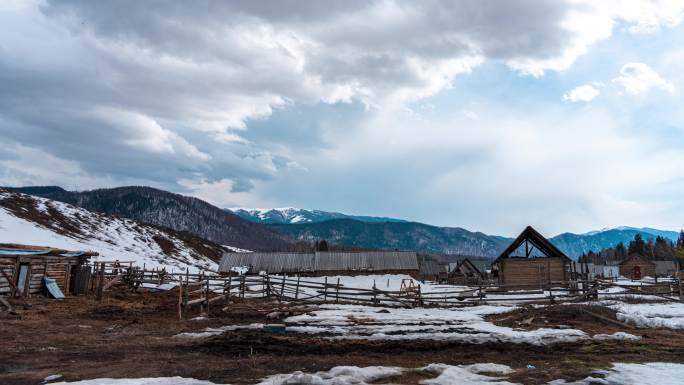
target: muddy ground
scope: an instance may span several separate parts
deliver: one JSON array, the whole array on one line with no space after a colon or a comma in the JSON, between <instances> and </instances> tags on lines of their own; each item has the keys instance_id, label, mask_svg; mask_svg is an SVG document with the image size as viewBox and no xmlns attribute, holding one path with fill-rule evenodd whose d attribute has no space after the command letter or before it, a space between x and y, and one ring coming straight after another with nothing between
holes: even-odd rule
<instances>
[{"instance_id":1,"label":"muddy ground","mask_svg":"<svg viewBox=\"0 0 684 385\"><path fill-rule=\"evenodd\" d=\"M177 293L136 293L121 289L106 294L102 302L96 302L93 297L72 297L60 302L38 297L31 298L32 309L20 311L21 319L0 319L0 384L39 384L47 375L62 374L66 381L103 377L120 378L181 376L209 380L216 383L251 384L268 375L297 371L314 372L340 365L379 365L415 368L432 363L461 364L491 362L508 365L517 370L508 381L539 385L560 377L570 380L586 377L593 369L608 367L611 362L684 362L684 339L681 332L663 329L636 329L600 319L581 310L580 306L568 305L536 309L531 307L489 317L495 324L531 329L564 325L594 333L610 333L622 331L641 336L642 340L635 342L614 341L573 343L543 347L512 344L469 345L436 341L334 341L298 334L274 334L256 330L239 330L201 340L187 340L172 338L175 334L231 324L274 323L265 315L281 307L278 303L265 303L259 300L212 306L208 320L189 320L199 312L196 308L185 320L179 320L177 313ZM591 307L589 311L609 320L616 318L609 309ZM413 374L391 380L397 383L418 383L422 375ZM525 369L529 363L538 369Z\"/></svg>"}]
</instances>

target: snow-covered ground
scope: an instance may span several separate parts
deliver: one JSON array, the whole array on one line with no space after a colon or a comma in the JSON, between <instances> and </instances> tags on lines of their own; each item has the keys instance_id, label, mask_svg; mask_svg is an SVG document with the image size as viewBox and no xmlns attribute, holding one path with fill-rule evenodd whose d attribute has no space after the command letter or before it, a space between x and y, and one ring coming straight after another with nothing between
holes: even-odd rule
<instances>
[{"instance_id":1,"label":"snow-covered ground","mask_svg":"<svg viewBox=\"0 0 684 385\"><path fill-rule=\"evenodd\" d=\"M619 320L641 327L654 328L684 329L684 303L678 302L672 302L642 303L634 304L617 301L602 301L598 303L616 310L616 315Z\"/></svg>"},{"instance_id":2,"label":"snow-covered ground","mask_svg":"<svg viewBox=\"0 0 684 385\"><path fill-rule=\"evenodd\" d=\"M383 366L360 367L354 366L338 366L326 371L311 373L296 372L287 374L278 374L264 378L256 385L366 385L379 382L385 383L393 378L409 372L422 372L433 377L420 381L420 385L516 385L506 379L517 370L505 365L490 363L478 363L480 364L461 365L431 364L425 367L412 369ZM549 382L548 385L591 385L595 384L612 385L680 385L684 376L684 364L657 362L641 364L615 363L611 369L594 371L591 376L578 381L568 382L562 378ZM159 378L111 379L106 378L71 382L61 382L52 384L65 385L69 384L76 385L218 385L211 382L179 377ZM544 370L541 368L532 370Z\"/></svg>"},{"instance_id":3,"label":"snow-covered ground","mask_svg":"<svg viewBox=\"0 0 684 385\"><path fill-rule=\"evenodd\" d=\"M151 226L143 225L133 221L100 214L60 202L37 197L31 197L21 194L0 191L0 243L12 243L59 248L82 251L97 251L101 256L90 259L94 261L103 260L133 261L136 265L152 268L163 268L181 270L189 266L191 273L200 270L216 270L217 263L194 250L183 241L172 234ZM171 253L165 253L154 238L168 240L175 250ZM29 213L35 208L50 224L48 228ZM18 213L8 208L5 199L22 202Z\"/></svg>"},{"instance_id":4,"label":"snow-covered ground","mask_svg":"<svg viewBox=\"0 0 684 385\"><path fill-rule=\"evenodd\" d=\"M575 329L562 329L542 328L534 330L521 330L498 326L483 319L486 315L503 313L512 310L515 306L489 305L472 307L444 309L436 308L384 308L354 305L322 305L317 309L301 315L289 317L284 320L288 331L313 334L321 334L333 339L404 340L428 340L451 341L476 344L491 342L516 343L526 343L536 345L573 342L593 338L585 332ZM603 334L596 337L600 340L613 339L636 339L640 338L623 332L610 335Z\"/></svg>"}]
</instances>

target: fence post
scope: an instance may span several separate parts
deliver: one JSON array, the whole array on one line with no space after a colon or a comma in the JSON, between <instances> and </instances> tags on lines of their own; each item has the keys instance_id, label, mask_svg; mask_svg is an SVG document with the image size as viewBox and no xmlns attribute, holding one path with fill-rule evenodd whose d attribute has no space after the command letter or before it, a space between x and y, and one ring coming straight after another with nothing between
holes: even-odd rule
<instances>
[{"instance_id":1,"label":"fence post","mask_svg":"<svg viewBox=\"0 0 684 385\"><path fill-rule=\"evenodd\" d=\"M684 293L682 285L682 279L680 278L678 279L679 295L680 301L684 300Z\"/></svg>"},{"instance_id":2,"label":"fence post","mask_svg":"<svg viewBox=\"0 0 684 385\"><path fill-rule=\"evenodd\" d=\"M279 302L283 300L281 299L284 297L285 279L286 276L283 272L283 276L281 286L281 290L279 300Z\"/></svg>"},{"instance_id":3,"label":"fence post","mask_svg":"<svg viewBox=\"0 0 684 385\"><path fill-rule=\"evenodd\" d=\"M179 288L178 307L178 312L179 320L182 320L182 314L183 294L183 286L182 279L181 282L179 284Z\"/></svg>"},{"instance_id":4,"label":"fence post","mask_svg":"<svg viewBox=\"0 0 684 385\"><path fill-rule=\"evenodd\" d=\"M423 305L421 291L421 286L419 283L417 288L418 298L418 306L422 306Z\"/></svg>"},{"instance_id":5,"label":"fence post","mask_svg":"<svg viewBox=\"0 0 684 385\"><path fill-rule=\"evenodd\" d=\"M336 303L339 303L339 293L340 283L340 279L338 276L337 280L336 291Z\"/></svg>"},{"instance_id":6,"label":"fence post","mask_svg":"<svg viewBox=\"0 0 684 385\"><path fill-rule=\"evenodd\" d=\"M224 289L224 295L225 293L227 297L225 298L230 299L231 290L232 284L232 271L229 271L228 283L227 288L228 289L226 293L225 288Z\"/></svg>"},{"instance_id":7,"label":"fence post","mask_svg":"<svg viewBox=\"0 0 684 385\"><path fill-rule=\"evenodd\" d=\"M270 277L271 276L267 275L263 277L263 281L266 283L266 287L264 293L263 292L264 297L270 297L271 293L270 284Z\"/></svg>"},{"instance_id":8,"label":"fence post","mask_svg":"<svg viewBox=\"0 0 684 385\"><path fill-rule=\"evenodd\" d=\"M327 290L328 286L327 283L327 276L325 277L324 286L324 302L327 302Z\"/></svg>"},{"instance_id":9,"label":"fence post","mask_svg":"<svg viewBox=\"0 0 684 385\"><path fill-rule=\"evenodd\" d=\"M101 262L100 265L100 269L98 279L98 284L96 296L97 301L101 301L103 296L104 276L105 264Z\"/></svg>"},{"instance_id":10,"label":"fence post","mask_svg":"<svg viewBox=\"0 0 684 385\"><path fill-rule=\"evenodd\" d=\"M206 284L205 298L206 302L206 314L209 315L209 309L210 305L209 301L210 285L209 279L207 277Z\"/></svg>"},{"instance_id":11,"label":"fence post","mask_svg":"<svg viewBox=\"0 0 684 385\"><path fill-rule=\"evenodd\" d=\"M483 288L484 287L480 286L478 288L478 295L479 299L478 300L478 304L480 304L480 306L483 302Z\"/></svg>"},{"instance_id":12,"label":"fence post","mask_svg":"<svg viewBox=\"0 0 684 385\"><path fill-rule=\"evenodd\" d=\"M245 280L246 276L244 275L242 276L241 289L241 296L244 300L245 294Z\"/></svg>"},{"instance_id":13,"label":"fence post","mask_svg":"<svg viewBox=\"0 0 684 385\"><path fill-rule=\"evenodd\" d=\"M297 282L295 294L295 300L298 300L299 289L300 281L300 277L298 274L297 278Z\"/></svg>"},{"instance_id":14,"label":"fence post","mask_svg":"<svg viewBox=\"0 0 684 385\"><path fill-rule=\"evenodd\" d=\"M375 281L374 279L373 290L373 303L376 304L378 303L377 296L377 290Z\"/></svg>"}]
</instances>

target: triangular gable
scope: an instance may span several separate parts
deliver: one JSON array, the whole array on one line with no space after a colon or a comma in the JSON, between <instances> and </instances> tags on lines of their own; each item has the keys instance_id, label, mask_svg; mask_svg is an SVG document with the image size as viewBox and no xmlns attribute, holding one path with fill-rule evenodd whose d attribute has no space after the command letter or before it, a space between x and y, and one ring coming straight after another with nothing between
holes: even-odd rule
<instances>
[{"instance_id":1,"label":"triangular gable","mask_svg":"<svg viewBox=\"0 0 684 385\"><path fill-rule=\"evenodd\" d=\"M510 257L512 253L527 242L526 247L527 253L526 257L529 258L532 251L532 246L541 252L547 257L555 258L554 257L570 260L566 255L545 238L531 226L527 226L523 231L500 255L495 261L496 262L501 259Z\"/></svg>"},{"instance_id":2,"label":"triangular gable","mask_svg":"<svg viewBox=\"0 0 684 385\"><path fill-rule=\"evenodd\" d=\"M466 273L465 269L471 272L480 276L482 276L482 272L467 258L466 258L460 262L457 266L456 270L463 272L461 273Z\"/></svg>"}]
</instances>

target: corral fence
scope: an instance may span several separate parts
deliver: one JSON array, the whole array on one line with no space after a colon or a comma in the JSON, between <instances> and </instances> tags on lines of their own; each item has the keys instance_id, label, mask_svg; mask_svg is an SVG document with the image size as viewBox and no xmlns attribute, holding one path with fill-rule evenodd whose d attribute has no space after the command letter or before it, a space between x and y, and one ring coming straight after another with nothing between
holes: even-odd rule
<instances>
[{"instance_id":1,"label":"corral fence","mask_svg":"<svg viewBox=\"0 0 684 385\"><path fill-rule=\"evenodd\" d=\"M339 279L330 280L326 276L322 282L312 280L308 277L277 275L236 275L220 276L212 272L187 273L137 267L130 262L96 262L92 287L100 300L103 292L116 283L124 283L133 288L167 289L178 288L178 317L194 308L203 313L220 301L243 301L248 298L256 299L260 298L282 302L319 304L324 303L355 304L404 307L459 307L490 303L542 301L554 302L595 300L621 296L651 296L671 301L684 301L681 279L661 279L656 283L646 285L622 284L609 280L580 280L530 285L501 285L489 282L466 286L453 286L453 290L447 285L424 287L414 281L403 284L399 290L380 289L374 282L372 287L352 287L342 284Z\"/></svg>"}]
</instances>

